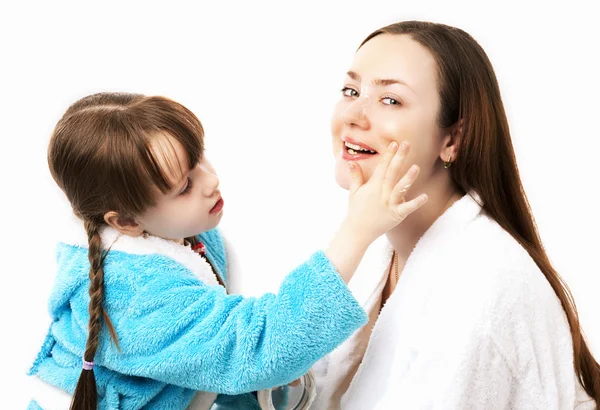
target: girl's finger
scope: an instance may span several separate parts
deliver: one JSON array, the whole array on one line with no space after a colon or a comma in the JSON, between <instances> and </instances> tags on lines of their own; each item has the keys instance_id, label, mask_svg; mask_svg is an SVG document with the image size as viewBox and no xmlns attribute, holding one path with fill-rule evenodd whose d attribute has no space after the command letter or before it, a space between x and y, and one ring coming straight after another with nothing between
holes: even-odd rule
<instances>
[{"instance_id":1,"label":"girl's finger","mask_svg":"<svg viewBox=\"0 0 600 410\"><path fill-rule=\"evenodd\" d=\"M384 193L390 193L402 177L401 170L403 166L408 153L410 150L410 145L406 142L401 142L400 147L392 159L386 173L383 189L384 189Z\"/></svg>"},{"instance_id":2,"label":"girl's finger","mask_svg":"<svg viewBox=\"0 0 600 410\"><path fill-rule=\"evenodd\" d=\"M356 192L364 183L364 179L361 167L355 162L348 162L348 164L350 175L350 193L352 194Z\"/></svg>"},{"instance_id":3,"label":"girl's finger","mask_svg":"<svg viewBox=\"0 0 600 410\"><path fill-rule=\"evenodd\" d=\"M397 205L396 210L396 216L399 224L401 222L427 202L428 198L427 194L422 194L412 200Z\"/></svg>"},{"instance_id":4,"label":"girl's finger","mask_svg":"<svg viewBox=\"0 0 600 410\"><path fill-rule=\"evenodd\" d=\"M407 192L416 180L419 174L420 170L417 165L413 165L400 181L398 181L390 195L389 202L392 206L403 202Z\"/></svg>"},{"instance_id":5,"label":"girl's finger","mask_svg":"<svg viewBox=\"0 0 600 410\"><path fill-rule=\"evenodd\" d=\"M372 177L376 181L383 181L385 177L388 168L398 148L398 143L394 141L388 147L384 154L383 154L382 158L376 168Z\"/></svg>"}]
</instances>

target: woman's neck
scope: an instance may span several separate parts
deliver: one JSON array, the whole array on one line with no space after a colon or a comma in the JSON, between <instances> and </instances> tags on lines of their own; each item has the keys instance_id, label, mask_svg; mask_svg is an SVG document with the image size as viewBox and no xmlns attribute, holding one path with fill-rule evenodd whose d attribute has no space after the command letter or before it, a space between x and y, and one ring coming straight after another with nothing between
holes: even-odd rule
<instances>
[{"instance_id":1,"label":"woman's neck","mask_svg":"<svg viewBox=\"0 0 600 410\"><path fill-rule=\"evenodd\" d=\"M404 221L392 230L387 233L387 237L393 248L398 254L400 270L412 252L417 242L438 218L453 204L464 195L454 189L450 192L445 192L442 194L428 193L429 198L426 204L419 210L412 214Z\"/></svg>"}]
</instances>

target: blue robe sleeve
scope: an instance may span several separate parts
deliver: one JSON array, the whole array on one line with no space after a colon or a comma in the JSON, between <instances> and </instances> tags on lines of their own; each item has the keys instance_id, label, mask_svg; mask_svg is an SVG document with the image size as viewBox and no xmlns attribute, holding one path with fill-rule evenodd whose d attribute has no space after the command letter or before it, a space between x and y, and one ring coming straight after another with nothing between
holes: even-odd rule
<instances>
[{"instance_id":1,"label":"blue robe sleeve","mask_svg":"<svg viewBox=\"0 0 600 410\"><path fill-rule=\"evenodd\" d=\"M101 335L101 347L96 356L96 363L123 374L149 378L192 389L233 395L287 384L305 374L316 361L330 352L367 321L367 316L326 256L318 251L305 263L296 269L285 278L277 294L267 294L259 298L247 298L237 295L227 295L223 287L206 285L190 275L146 275L136 283L137 288L125 308L108 311L120 342L120 353L111 342L105 328ZM84 303L79 309L88 309Z\"/></svg>"}]
</instances>

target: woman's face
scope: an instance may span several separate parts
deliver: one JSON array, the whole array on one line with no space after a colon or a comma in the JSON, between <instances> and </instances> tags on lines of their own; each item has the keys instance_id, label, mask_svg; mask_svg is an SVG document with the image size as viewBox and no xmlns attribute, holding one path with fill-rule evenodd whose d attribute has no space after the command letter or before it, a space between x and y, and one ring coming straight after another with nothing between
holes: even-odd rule
<instances>
[{"instance_id":1,"label":"woman's face","mask_svg":"<svg viewBox=\"0 0 600 410\"><path fill-rule=\"evenodd\" d=\"M440 159L447 152L442 150L446 142L443 137L447 133L438 126L439 97L437 87L437 65L430 52L408 36L383 34L373 38L359 49L345 78L341 97L335 108L331 123L334 153L336 160L336 180L341 187L349 189L350 181L347 161L357 161L361 167L366 181L370 178L382 154L392 141L408 141L411 147L403 173L414 163L421 168L420 176L411 191L414 196L427 191L427 181L443 170Z\"/></svg>"}]
</instances>

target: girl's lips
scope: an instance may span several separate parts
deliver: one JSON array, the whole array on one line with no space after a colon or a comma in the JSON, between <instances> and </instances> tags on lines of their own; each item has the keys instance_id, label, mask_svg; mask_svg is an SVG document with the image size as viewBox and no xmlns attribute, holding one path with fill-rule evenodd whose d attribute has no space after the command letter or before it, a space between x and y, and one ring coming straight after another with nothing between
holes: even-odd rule
<instances>
[{"instance_id":1,"label":"girl's lips","mask_svg":"<svg viewBox=\"0 0 600 410\"><path fill-rule=\"evenodd\" d=\"M221 197L210 211L209 213L211 214L215 214L219 212L223 209L224 203L223 199Z\"/></svg>"}]
</instances>

